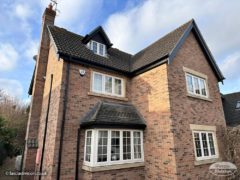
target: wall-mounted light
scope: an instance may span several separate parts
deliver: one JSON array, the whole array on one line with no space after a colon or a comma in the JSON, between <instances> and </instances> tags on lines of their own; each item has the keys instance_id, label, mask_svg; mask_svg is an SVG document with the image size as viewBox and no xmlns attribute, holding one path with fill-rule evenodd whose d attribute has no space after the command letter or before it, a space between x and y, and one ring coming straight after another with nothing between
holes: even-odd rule
<instances>
[{"instance_id":1,"label":"wall-mounted light","mask_svg":"<svg viewBox=\"0 0 240 180\"><path fill-rule=\"evenodd\" d=\"M79 72L81 76L84 76L86 72L84 69L80 69Z\"/></svg>"}]
</instances>

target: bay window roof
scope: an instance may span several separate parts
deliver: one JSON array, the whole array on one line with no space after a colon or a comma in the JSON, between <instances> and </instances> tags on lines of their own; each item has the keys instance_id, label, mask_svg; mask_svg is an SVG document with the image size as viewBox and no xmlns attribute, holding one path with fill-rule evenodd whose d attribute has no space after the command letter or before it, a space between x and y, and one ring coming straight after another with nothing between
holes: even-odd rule
<instances>
[{"instance_id":1,"label":"bay window roof","mask_svg":"<svg viewBox=\"0 0 240 180\"><path fill-rule=\"evenodd\" d=\"M92 128L96 127L111 128L120 128L143 129L147 126L146 125L145 121L141 115L137 110L132 104L127 104L108 102L98 102L83 118L80 122L80 126L83 128Z\"/></svg>"}]
</instances>

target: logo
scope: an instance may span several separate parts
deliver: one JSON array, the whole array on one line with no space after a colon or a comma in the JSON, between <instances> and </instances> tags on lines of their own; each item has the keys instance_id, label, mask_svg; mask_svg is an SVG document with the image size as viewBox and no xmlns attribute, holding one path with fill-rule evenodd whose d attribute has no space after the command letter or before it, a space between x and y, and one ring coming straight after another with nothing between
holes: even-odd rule
<instances>
[{"instance_id":1,"label":"logo","mask_svg":"<svg viewBox=\"0 0 240 180\"><path fill-rule=\"evenodd\" d=\"M213 164L209 167L209 169L210 173L216 176L231 176L236 175L237 171L237 167L233 163L227 162L217 162Z\"/></svg>"}]
</instances>

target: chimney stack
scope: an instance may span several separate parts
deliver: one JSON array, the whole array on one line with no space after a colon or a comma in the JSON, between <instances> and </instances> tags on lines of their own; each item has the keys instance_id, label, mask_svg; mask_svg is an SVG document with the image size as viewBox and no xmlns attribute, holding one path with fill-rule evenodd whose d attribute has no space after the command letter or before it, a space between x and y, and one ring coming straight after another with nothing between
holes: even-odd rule
<instances>
[{"instance_id":1,"label":"chimney stack","mask_svg":"<svg viewBox=\"0 0 240 180\"><path fill-rule=\"evenodd\" d=\"M39 149L42 145L41 139L38 138L39 125L40 121L41 113L42 109L43 97L45 81L43 77L47 76L46 75L48 61L48 57L50 45L50 39L47 27L49 25L54 25L55 18L56 14L56 10L53 10L53 6L54 5L50 4L45 10L42 17L42 22L40 42L39 47L38 54L36 58L35 73L34 71L33 77L34 79L32 87L32 100L31 105L28 122L26 137L26 145L24 155L23 170L27 170L33 172L38 168L35 163L37 152L37 146L32 147L28 146L31 141L37 142Z\"/></svg>"}]
</instances>

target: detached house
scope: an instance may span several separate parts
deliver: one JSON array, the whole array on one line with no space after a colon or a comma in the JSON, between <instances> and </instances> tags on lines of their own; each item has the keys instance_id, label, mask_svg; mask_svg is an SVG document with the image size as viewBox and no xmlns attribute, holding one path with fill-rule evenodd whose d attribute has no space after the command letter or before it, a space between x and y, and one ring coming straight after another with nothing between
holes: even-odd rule
<instances>
[{"instance_id":1,"label":"detached house","mask_svg":"<svg viewBox=\"0 0 240 180\"><path fill-rule=\"evenodd\" d=\"M133 180L144 179L196 179L206 176L210 164L223 159L223 132L226 127L218 84L224 79L194 20L189 21L134 55L127 53L115 48L101 26L86 35L82 36L59 27L54 26L55 12L50 5L43 14L41 41L35 69L29 92L32 97L26 140L24 159L24 170L47 172L46 176L37 177L41 179L127 179ZM23 178L34 179L30 175ZM135 42L129 41L130 44Z\"/></svg>"}]
</instances>

